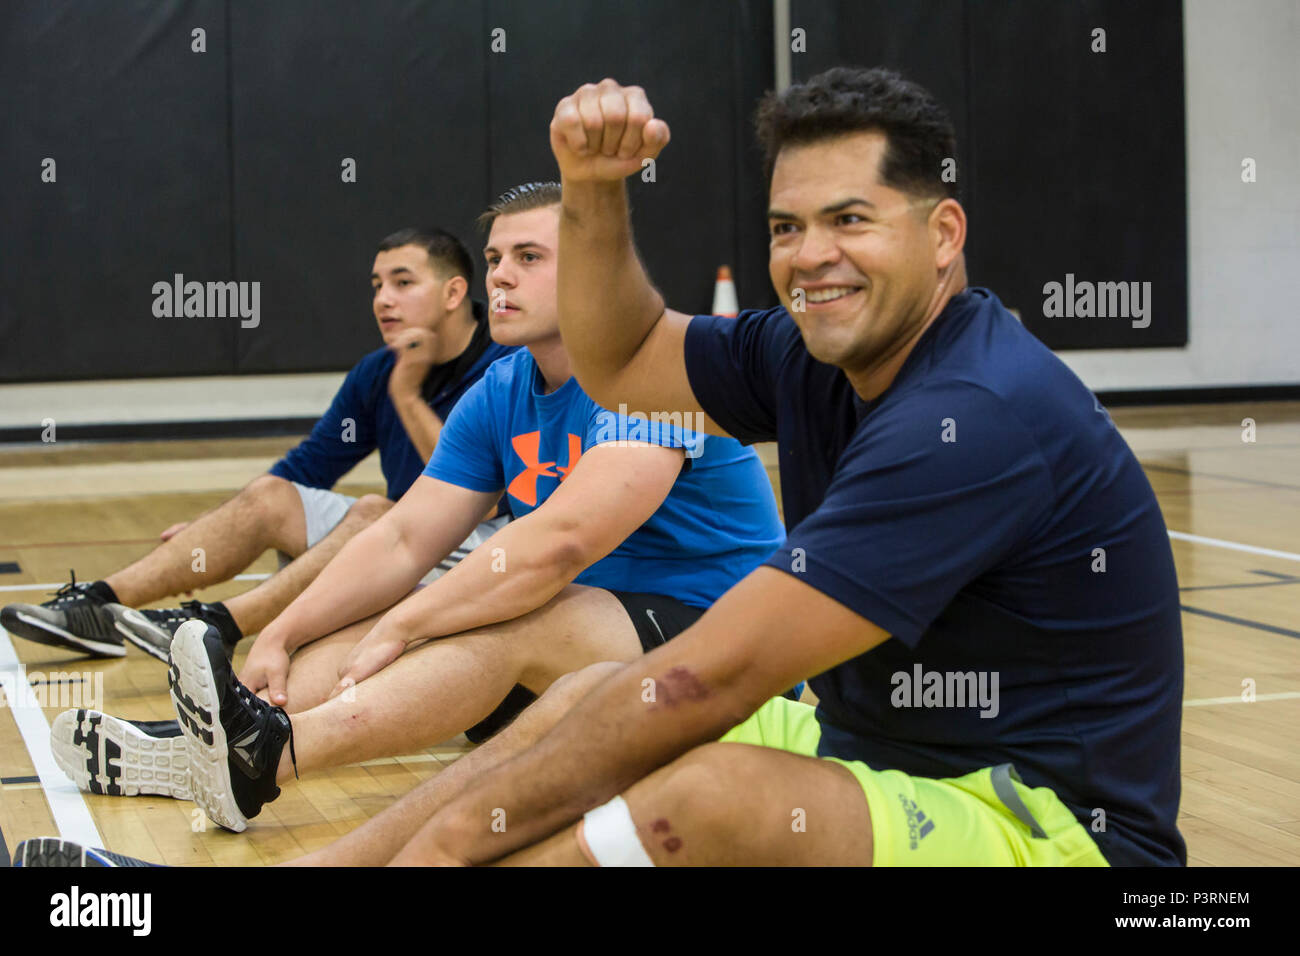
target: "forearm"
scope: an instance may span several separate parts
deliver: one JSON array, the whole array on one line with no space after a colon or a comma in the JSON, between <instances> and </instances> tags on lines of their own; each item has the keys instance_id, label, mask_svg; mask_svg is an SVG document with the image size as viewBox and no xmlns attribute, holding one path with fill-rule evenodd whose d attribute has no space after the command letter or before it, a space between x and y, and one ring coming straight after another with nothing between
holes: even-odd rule
<instances>
[{"instance_id":1,"label":"forearm","mask_svg":"<svg viewBox=\"0 0 1300 956\"><path fill-rule=\"evenodd\" d=\"M576 549L564 545L564 533L539 510L506 525L449 571L402 603L392 624L396 625L406 642L447 636L490 624L511 620L544 605L576 577L589 563Z\"/></svg>"},{"instance_id":2,"label":"forearm","mask_svg":"<svg viewBox=\"0 0 1300 956\"><path fill-rule=\"evenodd\" d=\"M650 281L636 253L631 227L625 185L621 182L564 182L559 234L558 283L560 327L574 372L591 395L627 364L664 311L664 301Z\"/></svg>"},{"instance_id":3,"label":"forearm","mask_svg":"<svg viewBox=\"0 0 1300 956\"><path fill-rule=\"evenodd\" d=\"M427 568L424 557L412 553L398 523L381 519L349 540L312 582L262 633L269 640L281 641L290 652L338 629L390 607L411 590Z\"/></svg>"},{"instance_id":4,"label":"forearm","mask_svg":"<svg viewBox=\"0 0 1300 956\"><path fill-rule=\"evenodd\" d=\"M470 863L484 863L539 841L576 820L585 812L624 791L636 781L698 745L718 738L759 705L741 667L688 667L677 639L638 661L633 661L590 693L541 741L509 762L480 777L434 816L422 836L444 853ZM504 833L493 831L494 809L504 808L508 823ZM653 688L653 701L647 702L647 688Z\"/></svg>"},{"instance_id":5,"label":"forearm","mask_svg":"<svg viewBox=\"0 0 1300 956\"><path fill-rule=\"evenodd\" d=\"M409 439L417 450L422 460L428 461L436 446L443 424L439 417L425 402L419 392L408 394L391 395L393 403Z\"/></svg>"}]
</instances>

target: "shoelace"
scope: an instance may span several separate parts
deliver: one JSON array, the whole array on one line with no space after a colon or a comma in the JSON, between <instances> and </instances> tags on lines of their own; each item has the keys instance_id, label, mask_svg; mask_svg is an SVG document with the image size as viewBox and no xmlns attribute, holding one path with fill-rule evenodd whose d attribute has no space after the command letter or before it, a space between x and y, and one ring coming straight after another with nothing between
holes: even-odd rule
<instances>
[{"instance_id":1,"label":"shoelace","mask_svg":"<svg viewBox=\"0 0 1300 956\"><path fill-rule=\"evenodd\" d=\"M75 570L70 568L70 582L62 586L55 592L50 592L54 598L53 604L63 604L75 599L83 594L88 587L85 582L78 584L75 577Z\"/></svg>"},{"instance_id":2,"label":"shoelace","mask_svg":"<svg viewBox=\"0 0 1300 956\"><path fill-rule=\"evenodd\" d=\"M188 614L190 618L199 619L204 619L203 614L203 602L196 599L181 602L180 607Z\"/></svg>"},{"instance_id":3,"label":"shoelace","mask_svg":"<svg viewBox=\"0 0 1300 956\"><path fill-rule=\"evenodd\" d=\"M233 671L230 676L230 680L238 698L246 712L258 713L264 707L282 710L259 698L233 676ZM286 713L286 719L289 725L289 745L291 761L296 779L300 779L296 763L296 750L294 744L294 731L292 721ZM266 711L267 721L270 716L270 711ZM265 720L257 722L265 723Z\"/></svg>"}]
</instances>

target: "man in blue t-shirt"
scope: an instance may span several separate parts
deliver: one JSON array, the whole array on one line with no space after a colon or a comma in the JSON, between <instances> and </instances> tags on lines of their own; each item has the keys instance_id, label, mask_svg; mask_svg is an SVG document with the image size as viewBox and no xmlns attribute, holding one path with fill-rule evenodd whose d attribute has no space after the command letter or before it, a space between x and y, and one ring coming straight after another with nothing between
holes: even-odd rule
<instances>
[{"instance_id":1,"label":"man in blue t-shirt","mask_svg":"<svg viewBox=\"0 0 1300 956\"><path fill-rule=\"evenodd\" d=\"M124 656L124 638L164 662L172 637L182 622L197 617L220 629L230 649L244 636L257 633L293 600L350 538L389 509L420 473L453 406L492 362L514 350L491 341L484 305L470 300L473 264L461 241L443 230L406 228L380 242L372 268L373 312L385 345L362 359L348 374L330 406L307 438L227 502L194 520L173 525L161 533L162 543L141 559L97 582L72 582L44 605L12 604L0 611L0 624L18 636L96 656ZM141 605L229 580L270 548L279 551L282 570L253 589L221 602L188 601L176 608L136 610ZM329 490L344 474L377 448L388 493L357 499ZM491 534L508 515L476 529L445 567Z\"/></svg>"},{"instance_id":2,"label":"man in blue t-shirt","mask_svg":"<svg viewBox=\"0 0 1300 956\"><path fill-rule=\"evenodd\" d=\"M675 637L776 548L784 537L770 483L756 454L733 439L699 435L694 419L656 409L606 411L587 397L572 376L558 329L555 280L560 186L554 183L522 186L505 193L485 215L490 228L485 252L493 338L522 349L496 362L465 395L446 423L426 470L393 509L352 539L299 597L259 636L236 680L212 630L188 625L172 643L171 691L185 739L106 716L157 754L181 744L187 753L192 797L220 825L239 831L279 792L277 784L298 773L416 750L451 738L496 712L513 717L527 699L592 664L629 660ZM424 572L441 560L502 500L515 518L443 576L411 594ZM637 690L652 703L654 688Z\"/></svg>"},{"instance_id":3,"label":"man in blue t-shirt","mask_svg":"<svg viewBox=\"0 0 1300 956\"><path fill-rule=\"evenodd\" d=\"M728 319L667 311L635 256L623 180L662 150L670 135L641 90L606 80L560 100L550 136L564 181L560 255L560 323L577 378L596 401L704 412L709 433L778 442L788 540L676 640L604 678L544 732L470 755L453 787L426 786L425 821L394 862L478 862L766 865L1181 865L1187 856L1178 828L1182 650L1176 576L1163 518L1140 466L1090 391L986 290L966 288L966 216L943 172L956 147L950 120L927 91L887 71L836 68L765 99L758 116L770 174L770 274L782 307ZM772 696L805 676L819 699L817 708ZM496 807L509 807L509 831L495 834L479 823ZM646 681L657 687L658 705L647 707L636 695Z\"/></svg>"}]
</instances>

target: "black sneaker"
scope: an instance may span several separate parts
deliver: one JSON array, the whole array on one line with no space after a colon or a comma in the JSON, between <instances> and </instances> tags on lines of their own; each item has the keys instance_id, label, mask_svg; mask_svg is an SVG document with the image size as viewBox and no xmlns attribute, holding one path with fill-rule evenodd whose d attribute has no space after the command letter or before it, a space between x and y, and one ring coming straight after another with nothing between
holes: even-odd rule
<instances>
[{"instance_id":1,"label":"black sneaker","mask_svg":"<svg viewBox=\"0 0 1300 956\"><path fill-rule=\"evenodd\" d=\"M188 744L192 798L216 824L236 832L243 831L264 805L280 795L275 778L286 739L296 767L290 719L283 710L260 699L237 680L225 653L218 629L194 619L179 626L172 644L168 676L173 704Z\"/></svg>"},{"instance_id":2,"label":"black sneaker","mask_svg":"<svg viewBox=\"0 0 1300 956\"><path fill-rule=\"evenodd\" d=\"M234 649L243 636L229 613L221 602L206 604L197 600L183 602L178 608L155 609L134 609L114 602L106 605L113 617L117 629L128 641L160 661L167 662L169 649L177 629L188 620L198 619L217 627L222 636L228 658L233 656Z\"/></svg>"},{"instance_id":3,"label":"black sneaker","mask_svg":"<svg viewBox=\"0 0 1300 956\"><path fill-rule=\"evenodd\" d=\"M184 800L191 800L186 743L177 721L131 721L117 718L95 710L67 710L56 717L51 727L50 742L55 762L82 791L115 796L158 795Z\"/></svg>"},{"instance_id":4,"label":"black sneaker","mask_svg":"<svg viewBox=\"0 0 1300 956\"><path fill-rule=\"evenodd\" d=\"M77 582L72 572L70 582L57 591L53 599L39 605L11 604L0 609L0 625L17 636L51 646L68 648L99 657L123 657L126 652L122 638L115 629L113 616L106 608L108 601L93 583Z\"/></svg>"},{"instance_id":5,"label":"black sneaker","mask_svg":"<svg viewBox=\"0 0 1300 956\"><path fill-rule=\"evenodd\" d=\"M17 844L14 850L12 866L33 868L68 867L154 867L159 865L102 849L88 847L73 842L51 837L28 839Z\"/></svg>"}]
</instances>

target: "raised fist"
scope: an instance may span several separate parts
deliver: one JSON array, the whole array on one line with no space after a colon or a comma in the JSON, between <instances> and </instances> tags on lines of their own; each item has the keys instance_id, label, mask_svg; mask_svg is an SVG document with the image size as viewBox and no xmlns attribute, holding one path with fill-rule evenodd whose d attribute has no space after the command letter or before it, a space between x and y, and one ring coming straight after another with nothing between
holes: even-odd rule
<instances>
[{"instance_id":1,"label":"raised fist","mask_svg":"<svg viewBox=\"0 0 1300 956\"><path fill-rule=\"evenodd\" d=\"M643 90L636 86L622 86L607 77L598 84L586 84L558 102L550 127L550 142L564 181L616 181L641 170L644 159L654 159L669 141L670 133L667 123L657 118Z\"/></svg>"}]
</instances>

